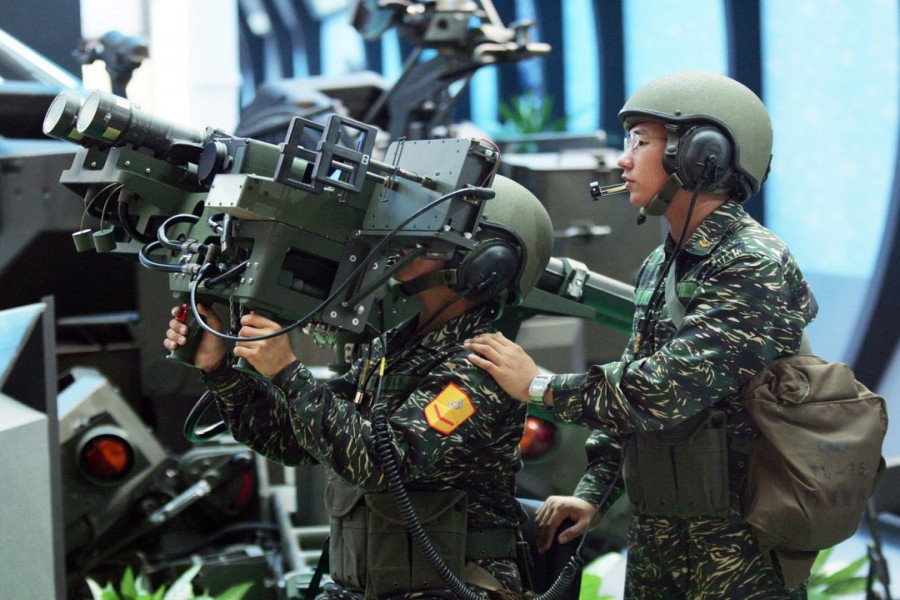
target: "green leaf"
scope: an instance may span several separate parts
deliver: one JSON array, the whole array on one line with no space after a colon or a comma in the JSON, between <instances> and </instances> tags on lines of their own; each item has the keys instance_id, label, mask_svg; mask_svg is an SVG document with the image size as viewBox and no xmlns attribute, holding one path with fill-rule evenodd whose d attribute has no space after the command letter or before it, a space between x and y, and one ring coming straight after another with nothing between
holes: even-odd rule
<instances>
[{"instance_id":1,"label":"green leaf","mask_svg":"<svg viewBox=\"0 0 900 600\"><path fill-rule=\"evenodd\" d=\"M247 583L238 584L230 587L216 597L216 600L241 600L254 584L251 582L245 582Z\"/></svg>"},{"instance_id":2,"label":"green leaf","mask_svg":"<svg viewBox=\"0 0 900 600\"><path fill-rule=\"evenodd\" d=\"M848 565L833 573L822 578L822 583L826 585L830 585L841 582L845 580L850 579L857 573L862 566L868 562L868 557L864 556L854 561Z\"/></svg>"},{"instance_id":3,"label":"green leaf","mask_svg":"<svg viewBox=\"0 0 900 600\"><path fill-rule=\"evenodd\" d=\"M548 100L540 102L540 123L549 123L552 109L552 101Z\"/></svg>"},{"instance_id":4,"label":"green leaf","mask_svg":"<svg viewBox=\"0 0 900 600\"><path fill-rule=\"evenodd\" d=\"M103 594L103 590L99 584L94 580L90 578L87 578L86 581L91 592L93 600L102 600Z\"/></svg>"},{"instance_id":5,"label":"green leaf","mask_svg":"<svg viewBox=\"0 0 900 600\"><path fill-rule=\"evenodd\" d=\"M253 583L249 582L233 585L216 597L212 596L206 591L199 595L195 595L192 582L202 568L202 564L194 564L180 575L167 591L167 585L162 585L154 592L150 592L142 574L135 577L131 566L127 567L121 579L120 586L123 595L121 597L110 582L105 587L101 587L95 580L87 577L86 581L92 595L92 600L241 600L252 587Z\"/></svg>"},{"instance_id":6,"label":"green leaf","mask_svg":"<svg viewBox=\"0 0 900 600\"><path fill-rule=\"evenodd\" d=\"M134 589L136 596L139 600L143 600L151 596L151 591L143 575L139 574L134 581Z\"/></svg>"},{"instance_id":7,"label":"green leaf","mask_svg":"<svg viewBox=\"0 0 900 600\"><path fill-rule=\"evenodd\" d=\"M832 552L834 548L828 548L819 552L811 568L810 582L817 580L817 578L822 572L829 556Z\"/></svg>"},{"instance_id":8,"label":"green leaf","mask_svg":"<svg viewBox=\"0 0 900 600\"><path fill-rule=\"evenodd\" d=\"M565 120L551 120L553 104L552 98L541 96L534 92L526 92L525 94L513 96L509 103L501 102L499 106L499 110L505 125L514 132L520 134L529 134L550 131L559 131L565 129Z\"/></svg>"},{"instance_id":9,"label":"green leaf","mask_svg":"<svg viewBox=\"0 0 900 600\"><path fill-rule=\"evenodd\" d=\"M126 568L120 583L120 592L123 598L130 600L139 600L139 595L136 586L134 574L132 568L129 566Z\"/></svg>"},{"instance_id":10,"label":"green leaf","mask_svg":"<svg viewBox=\"0 0 900 600\"><path fill-rule=\"evenodd\" d=\"M202 569L202 564L195 564L187 570L173 583L171 588L162 599L166 600L190 600L194 594L192 585L192 581L197 574Z\"/></svg>"},{"instance_id":11,"label":"green leaf","mask_svg":"<svg viewBox=\"0 0 900 600\"><path fill-rule=\"evenodd\" d=\"M867 577L854 577L833 584L828 586L825 591L830 595L837 596L843 595L860 594L864 593L866 591Z\"/></svg>"},{"instance_id":12,"label":"green leaf","mask_svg":"<svg viewBox=\"0 0 900 600\"><path fill-rule=\"evenodd\" d=\"M510 106L505 103L501 103L499 106L500 113L505 121L512 121L517 117L513 111Z\"/></svg>"},{"instance_id":13,"label":"green leaf","mask_svg":"<svg viewBox=\"0 0 900 600\"><path fill-rule=\"evenodd\" d=\"M101 588L99 584L94 580L88 577L86 580L92 595L92 600L121 600L118 594L113 587L111 583L107 583L107 586Z\"/></svg>"},{"instance_id":14,"label":"green leaf","mask_svg":"<svg viewBox=\"0 0 900 600\"><path fill-rule=\"evenodd\" d=\"M102 592L101 600L121 600L120 595L116 592L111 583L108 583Z\"/></svg>"}]
</instances>

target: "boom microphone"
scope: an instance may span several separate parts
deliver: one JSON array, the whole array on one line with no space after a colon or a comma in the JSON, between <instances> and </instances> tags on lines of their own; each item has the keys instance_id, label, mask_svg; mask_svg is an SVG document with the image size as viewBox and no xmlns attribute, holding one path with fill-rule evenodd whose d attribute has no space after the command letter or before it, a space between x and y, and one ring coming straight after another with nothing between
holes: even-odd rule
<instances>
[{"instance_id":1,"label":"boom microphone","mask_svg":"<svg viewBox=\"0 0 900 600\"><path fill-rule=\"evenodd\" d=\"M627 191L626 184L622 183L604 186L600 186L598 182L596 181L590 183L590 194L595 201L599 198L620 193Z\"/></svg>"}]
</instances>

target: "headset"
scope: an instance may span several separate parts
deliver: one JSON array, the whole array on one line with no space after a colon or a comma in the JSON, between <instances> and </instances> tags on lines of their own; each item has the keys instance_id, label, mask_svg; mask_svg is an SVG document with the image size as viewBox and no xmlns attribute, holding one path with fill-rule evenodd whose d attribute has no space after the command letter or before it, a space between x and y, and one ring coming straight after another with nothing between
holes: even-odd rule
<instances>
[{"instance_id":1,"label":"headset","mask_svg":"<svg viewBox=\"0 0 900 600\"><path fill-rule=\"evenodd\" d=\"M700 185L700 192L718 190L735 175L734 164L734 145L720 128L710 125L699 125L691 127L679 136L674 125L667 125L667 143L663 159L663 165L666 171L679 177L684 188L693 191Z\"/></svg>"},{"instance_id":2,"label":"headset","mask_svg":"<svg viewBox=\"0 0 900 600\"><path fill-rule=\"evenodd\" d=\"M666 124L667 140L662 162L664 169L671 175L660 192L655 195L641 211L637 221L639 225L645 222L647 215L659 216L665 213L679 188L683 188L696 193L719 191L727 181L734 190L733 194L741 201L750 195L749 185L741 176L736 176L734 158L734 145L720 128L710 125L693 125L680 135L676 124Z\"/></svg>"},{"instance_id":3,"label":"headset","mask_svg":"<svg viewBox=\"0 0 900 600\"><path fill-rule=\"evenodd\" d=\"M456 281L448 286L453 290L464 294L472 300L479 303L494 297L498 297L503 292L512 288L524 269L525 257L523 256L524 246L518 247L503 239L493 238L480 243L473 249L464 253L458 253L449 268L456 270Z\"/></svg>"}]
</instances>

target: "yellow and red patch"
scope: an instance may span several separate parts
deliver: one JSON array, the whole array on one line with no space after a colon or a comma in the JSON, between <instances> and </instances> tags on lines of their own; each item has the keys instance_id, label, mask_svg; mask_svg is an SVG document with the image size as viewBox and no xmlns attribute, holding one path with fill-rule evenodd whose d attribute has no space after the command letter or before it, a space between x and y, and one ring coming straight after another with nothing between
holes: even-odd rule
<instances>
[{"instance_id":1,"label":"yellow and red patch","mask_svg":"<svg viewBox=\"0 0 900 600\"><path fill-rule=\"evenodd\" d=\"M424 412L427 423L433 429L444 434L450 434L476 412L475 406L468 395L454 383L450 383L425 407Z\"/></svg>"}]
</instances>

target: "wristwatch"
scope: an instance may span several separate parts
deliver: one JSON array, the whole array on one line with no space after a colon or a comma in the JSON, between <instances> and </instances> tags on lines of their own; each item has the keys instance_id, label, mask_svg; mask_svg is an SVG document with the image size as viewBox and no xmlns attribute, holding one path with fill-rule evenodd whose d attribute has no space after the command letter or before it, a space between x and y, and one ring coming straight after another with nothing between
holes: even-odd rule
<instances>
[{"instance_id":1,"label":"wristwatch","mask_svg":"<svg viewBox=\"0 0 900 600\"><path fill-rule=\"evenodd\" d=\"M544 403L544 395L550 385L552 379L552 375L546 374L538 374L532 381L529 388L530 403L534 405L546 406Z\"/></svg>"}]
</instances>

